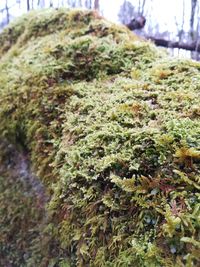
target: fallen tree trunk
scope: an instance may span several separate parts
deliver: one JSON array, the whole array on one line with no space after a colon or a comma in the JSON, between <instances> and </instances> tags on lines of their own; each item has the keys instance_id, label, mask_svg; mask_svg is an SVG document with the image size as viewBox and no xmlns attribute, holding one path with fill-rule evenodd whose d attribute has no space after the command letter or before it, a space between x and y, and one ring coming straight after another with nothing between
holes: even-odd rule
<instances>
[{"instance_id":1,"label":"fallen tree trunk","mask_svg":"<svg viewBox=\"0 0 200 267\"><path fill-rule=\"evenodd\" d=\"M184 50L200 52L200 44L199 42L185 43L175 41L167 40L159 38L158 38L151 36L147 36L146 38L154 42L156 45L165 47L169 48L173 48L184 49Z\"/></svg>"},{"instance_id":2,"label":"fallen tree trunk","mask_svg":"<svg viewBox=\"0 0 200 267\"><path fill-rule=\"evenodd\" d=\"M186 43L174 41L164 39L155 37L153 36L145 36L145 38L150 40L154 42L156 46L161 46L169 48L173 48L184 49L184 50L200 52L200 43L199 41L190 43ZM142 29L145 25L146 21L145 17L141 16L138 16L138 17L131 20L130 23L126 24L127 28L128 28L133 31L134 30Z\"/></svg>"}]
</instances>

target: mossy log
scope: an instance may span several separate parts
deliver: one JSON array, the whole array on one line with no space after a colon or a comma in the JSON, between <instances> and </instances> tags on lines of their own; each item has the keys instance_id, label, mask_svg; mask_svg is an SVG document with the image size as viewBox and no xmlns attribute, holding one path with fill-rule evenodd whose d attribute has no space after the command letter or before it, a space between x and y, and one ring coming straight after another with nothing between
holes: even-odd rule
<instances>
[{"instance_id":1,"label":"mossy log","mask_svg":"<svg viewBox=\"0 0 200 267\"><path fill-rule=\"evenodd\" d=\"M8 170L1 171L1 176L10 177L8 183L5 177L0 179L1 194L0 201L1 216L0 237L0 262L2 266L47 266L111 267L172 266L199 266L200 194L200 64L194 61L170 58L165 51L157 48L150 42L141 40L125 27L113 24L100 17L96 12L62 9L31 12L12 23L0 34L0 138L28 155L32 170L44 185L49 198L44 212L45 220L40 217L31 194L32 216L27 210L27 206L18 205L16 198L22 199L23 188ZM15 225L17 219L16 227L21 230L14 243L9 233L10 227ZM15 248L20 248L20 254L13 253L6 248L13 242ZM5 161L6 146L0 153L2 167ZM23 221L29 222L31 215L32 221L29 226L24 227ZM5 208L5 189L8 202L8 209ZM15 204L15 218L11 216ZM20 185L13 188L11 183ZM29 242L25 242L28 234Z\"/></svg>"}]
</instances>

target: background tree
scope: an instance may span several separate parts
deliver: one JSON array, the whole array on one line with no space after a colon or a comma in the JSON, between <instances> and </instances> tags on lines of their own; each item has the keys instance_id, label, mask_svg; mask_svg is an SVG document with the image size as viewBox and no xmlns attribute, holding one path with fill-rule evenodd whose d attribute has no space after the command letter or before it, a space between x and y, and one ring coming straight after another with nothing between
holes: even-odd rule
<instances>
[{"instance_id":1,"label":"background tree","mask_svg":"<svg viewBox=\"0 0 200 267\"><path fill-rule=\"evenodd\" d=\"M130 1L125 0L121 6L120 5L120 9L118 15L119 19L122 24L128 24L137 14L137 13L134 6L133 5Z\"/></svg>"}]
</instances>

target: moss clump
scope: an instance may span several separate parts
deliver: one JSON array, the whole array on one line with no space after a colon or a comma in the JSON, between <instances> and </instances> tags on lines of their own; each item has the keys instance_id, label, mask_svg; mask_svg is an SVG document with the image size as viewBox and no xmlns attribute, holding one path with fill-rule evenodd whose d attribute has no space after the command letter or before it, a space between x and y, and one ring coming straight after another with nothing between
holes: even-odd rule
<instances>
[{"instance_id":1,"label":"moss clump","mask_svg":"<svg viewBox=\"0 0 200 267\"><path fill-rule=\"evenodd\" d=\"M13 24L0 35L2 45L0 67L0 136L28 151L34 171L45 185L50 197L47 210L46 228L40 230L40 235L45 237L47 232L51 233L45 246L39 244L35 246L36 251L41 250L43 254L38 264L30 253L29 262L42 266L198 266L200 214L200 164L199 157L200 145L199 96L200 92L199 63L186 60L171 59L150 43L140 40L125 28L111 24L90 11L70 11L62 9L44 11L31 13ZM10 37L10 45L5 44ZM9 28L14 34L9 35Z\"/></svg>"}]
</instances>

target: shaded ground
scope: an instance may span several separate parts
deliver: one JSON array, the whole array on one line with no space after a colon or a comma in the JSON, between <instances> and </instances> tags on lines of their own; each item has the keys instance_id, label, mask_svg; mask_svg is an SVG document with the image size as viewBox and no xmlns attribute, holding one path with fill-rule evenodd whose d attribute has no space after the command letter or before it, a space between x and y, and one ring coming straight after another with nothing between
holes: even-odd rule
<instances>
[{"instance_id":1,"label":"shaded ground","mask_svg":"<svg viewBox=\"0 0 200 267\"><path fill-rule=\"evenodd\" d=\"M28 159L28 155L20 150L9 144L1 141L0 144L0 150L5 152L1 154L0 163L0 208L0 230L1 234L0 239L0 266L8 267L19 266L33 266L31 262L27 262L29 258L34 258L38 261L41 257L40 252L37 248L34 252L35 256L32 254L37 245L37 243L42 241L40 236L41 230L44 227L46 219L45 206L47 199L43 185L31 171Z\"/></svg>"}]
</instances>

